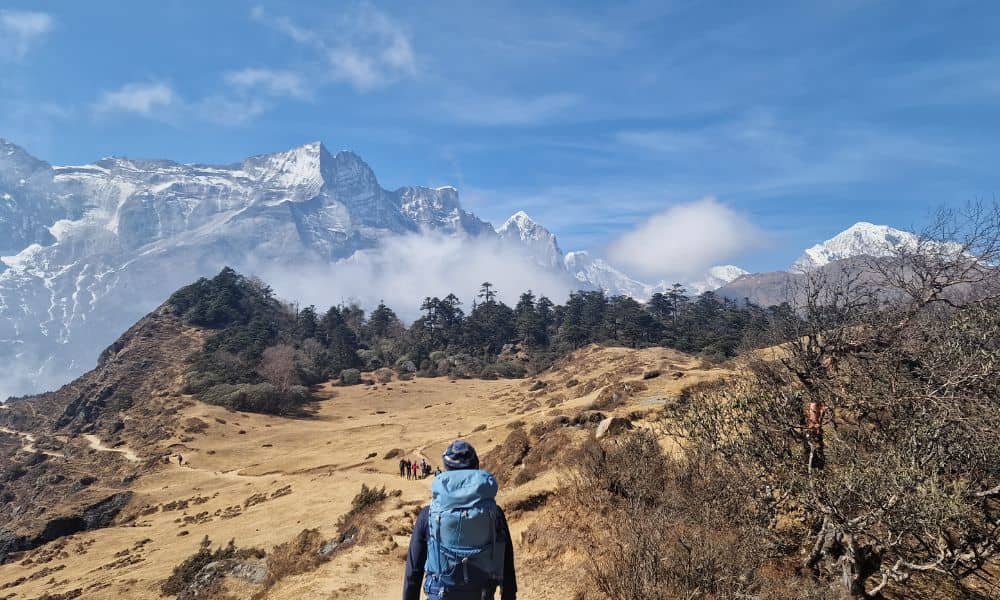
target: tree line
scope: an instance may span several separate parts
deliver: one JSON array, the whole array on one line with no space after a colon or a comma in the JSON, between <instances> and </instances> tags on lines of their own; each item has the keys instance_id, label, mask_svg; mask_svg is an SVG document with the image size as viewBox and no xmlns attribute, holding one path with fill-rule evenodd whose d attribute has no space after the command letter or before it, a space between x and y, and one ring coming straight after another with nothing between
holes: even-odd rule
<instances>
[{"instance_id":1,"label":"tree line","mask_svg":"<svg viewBox=\"0 0 1000 600\"><path fill-rule=\"evenodd\" d=\"M627 296L609 296L601 291L575 291L561 305L527 290L512 308L500 300L494 284L484 281L468 311L456 294L424 298L420 306L421 315L408 326L383 301L369 313L356 304L334 306L321 313L314 305L301 308L281 302L263 281L241 275L228 267L211 279L204 278L175 292L168 301L174 312L187 322L215 330L192 360L185 388L205 400L248 410L284 413L308 399L308 386L339 376L345 383L357 383L360 371L392 370L404 376L517 377L543 370L562 355L592 343L641 347L666 346L718 361L735 355L750 332L761 331L772 321L793 314L787 305L763 309L749 302L737 303L708 291L692 299L680 284L642 304Z\"/></svg>"}]
</instances>

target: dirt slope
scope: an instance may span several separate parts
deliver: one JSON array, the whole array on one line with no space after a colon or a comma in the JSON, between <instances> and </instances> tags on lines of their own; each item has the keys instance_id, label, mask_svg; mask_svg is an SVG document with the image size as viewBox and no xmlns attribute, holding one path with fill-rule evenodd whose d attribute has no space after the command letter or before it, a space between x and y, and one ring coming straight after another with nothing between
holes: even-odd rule
<instances>
[{"instance_id":1,"label":"dirt slope","mask_svg":"<svg viewBox=\"0 0 1000 600\"><path fill-rule=\"evenodd\" d=\"M470 440L484 456L504 441L516 426L528 432L539 451L512 465L499 499L510 515L524 599L567 598L577 575L564 573L522 534L545 513L537 509L559 485L560 447L592 434L596 421L577 418L581 414L621 415L654 409L692 383L725 375L721 369L702 369L698 360L664 349L635 350L590 347L560 362L549 372L535 379L490 381L432 378L356 387L323 386L314 417L295 419L238 413L180 398L175 419L180 426L156 435L115 437L128 443L112 448L99 433L78 436L91 453L121 465L155 465L126 486L133 496L113 527L74 534L39 547L0 567L0 598L38 598L47 593L86 598L160 598L159 585L177 564L196 551L204 535L219 545L233 538L239 546L269 549L313 527L329 538L362 484L401 491L383 504L376 518L382 530L366 542L339 554L314 571L281 579L265 596L273 599L330 598L396 599L400 596L403 559L414 512L429 499L430 480L409 481L398 477L397 459L382 459L390 450L401 449L410 457L426 456L435 466L446 444L460 436ZM161 457L168 451L175 459L167 465ZM491 454L498 465L504 460L499 451ZM575 564L572 557L560 557L564 564Z\"/></svg>"}]
</instances>

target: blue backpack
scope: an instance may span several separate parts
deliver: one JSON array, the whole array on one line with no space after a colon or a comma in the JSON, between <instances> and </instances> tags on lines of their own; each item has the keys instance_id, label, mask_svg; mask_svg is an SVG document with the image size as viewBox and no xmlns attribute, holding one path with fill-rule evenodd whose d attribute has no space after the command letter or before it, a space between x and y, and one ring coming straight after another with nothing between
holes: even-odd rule
<instances>
[{"instance_id":1,"label":"blue backpack","mask_svg":"<svg viewBox=\"0 0 1000 600\"><path fill-rule=\"evenodd\" d=\"M428 552L425 567L427 575L424 586L427 593L458 588L483 589L500 584L503 579L504 562L507 540L499 534L499 509L494 500L499 486L491 474L482 470L445 471L436 477L432 485L432 500L429 512Z\"/></svg>"}]
</instances>

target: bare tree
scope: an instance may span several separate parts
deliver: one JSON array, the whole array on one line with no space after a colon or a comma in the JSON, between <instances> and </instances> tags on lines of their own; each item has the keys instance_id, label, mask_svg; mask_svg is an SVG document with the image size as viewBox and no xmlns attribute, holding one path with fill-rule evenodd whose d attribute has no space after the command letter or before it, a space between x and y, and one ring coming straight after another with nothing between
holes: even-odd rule
<instances>
[{"instance_id":1,"label":"bare tree","mask_svg":"<svg viewBox=\"0 0 1000 600\"><path fill-rule=\"evenodd\" d=\"M266 348L263 354L261 362L257 369L258 374L274 386L279 392L286 393L298 382L298 377L296 365L296 350L290 345L281 344Z\"/></svg>"},{"instance_id":2,"label":"bare tree","mask_svg":"<svg viewBox=\"0 0 1000 600\"><path fill-rule=\"evenodd\" d=\"M943 211L915 245L901 248L894 256L845 264L841 270L827 269L804 278L796 310L774 324L773 341L783 342L751 358L742 376L720 389L695 395L672 415L673 430L695 450L711 449L739 481L753 482L758 510L772 510L776 524L782 515L797 514L806 520L797 541L805 551L803 566L821 578L836 581L853 597L878 597L891 586L906 587L913 576L945 576L959 582L980 571L1000 550L1000 333L1000 283L996 266L1000 251L1000 209L979 204L961 212Z\"/></svg>"}]
</instances>

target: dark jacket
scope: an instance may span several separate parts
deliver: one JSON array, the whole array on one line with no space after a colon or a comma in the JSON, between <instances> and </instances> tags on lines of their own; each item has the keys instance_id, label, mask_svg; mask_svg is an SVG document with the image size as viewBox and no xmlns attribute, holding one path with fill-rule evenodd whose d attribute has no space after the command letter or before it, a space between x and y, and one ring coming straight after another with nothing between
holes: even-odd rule
<instances>
[{"instance_id":1,"label":"dark jacket","mask_svg":"<svg viewBox=\"0 0 1000 600\"><path fill-rule=\"evenodd\" d=\"M424 576L424 569L427 557L427 545L429 534L429 507L424 507L415 521L407 558L404 582L403 600L419 600ZM498 529L498 534L505 537L507 541L504 563L504 579L501 585L501 600L516 600L516 593L517 589L514 563L513 546L504 512L500 510ZM448 595L448 600L481 600L481 594L477 593L473 596L467 597L456 591ZM491 594L488 598L494 598Z\"/></svg>"}]
</instances>

